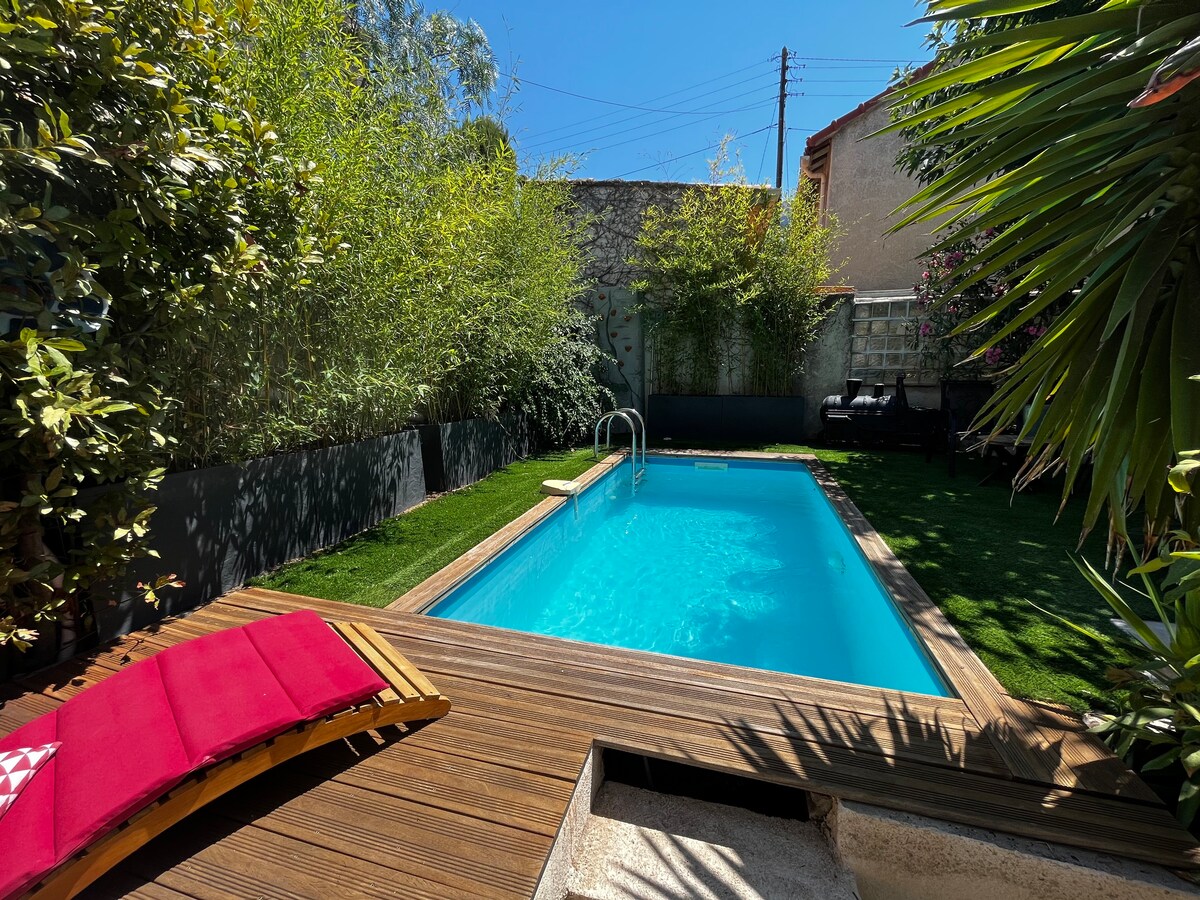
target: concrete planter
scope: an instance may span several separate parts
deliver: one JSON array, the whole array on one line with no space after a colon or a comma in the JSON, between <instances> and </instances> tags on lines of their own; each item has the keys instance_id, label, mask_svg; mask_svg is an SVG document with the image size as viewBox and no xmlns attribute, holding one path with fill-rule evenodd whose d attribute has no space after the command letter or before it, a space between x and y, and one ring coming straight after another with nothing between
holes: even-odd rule
<instances>
[{"instance_id":1,"label":"concrete planter","mask_svg":"<svg viewBox=\"0 0 1200 900\"><path fill-rule=\"evenodd\" d=\"M98 636L101 642L205 602L280 564L341 541L421 502L425 496L420 439L414 430L324 449L265 458L240 464L176 473L166 476L157 492L151 545L161 556L136 562L127 579L128 587L163 573L175 572L187 584L182 589L165 591L158 609L136 598L130 588L118 604L95 609Z\"/></svg>"},{"instance_id":2,"label":"concrete planter","mask_svg":"<svg viewBox=\"0 0 1200 900\"><path fill-rule=\"evenodd\" d=\"M447 423L418 426L426 490L434 493L452 490L471 484L529 454L534 449L530 430L526 417L519 415L508 415L496 420L473 419Z\"/></svg>"},{"instance_id":3,"label":"concrete planter","mask_svg":"<svg viewBox=\"0 0 1200 900\"><path fill-rule=\"evenodd\" d=\"M697 440L701 441L796 442L806 439L805 414L805 397L668 395L656 394L649 397L647 423L654 440L669 438L673 441Z\"/></svg>"}]
</instances>

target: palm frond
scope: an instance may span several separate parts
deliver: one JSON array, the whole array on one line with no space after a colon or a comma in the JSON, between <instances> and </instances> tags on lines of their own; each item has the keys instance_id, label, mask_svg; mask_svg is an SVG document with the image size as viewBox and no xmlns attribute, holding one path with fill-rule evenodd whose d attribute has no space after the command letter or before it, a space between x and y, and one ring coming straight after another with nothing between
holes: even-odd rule
<instances>
[{"instance_id":1,"label":"palm frond","mask_svg":"<svg viewBox=\"0 0 1200 900\"><path fill-rule=\"evenodd\" d=\"M1007 310L1005 331L1019 328L1057 299L1067 304L1041 339L1009 371L980 418L999 430L1016 421L1030 404L1042 414L1031 430L1032 452L1020 478L1028 481L1065 462L1068 492L1092 462L1085 528L1094 527L1106 505L1118 529L1132 506L1143 502L1152 527L1164 527L1173 501L1162 489L1166 468L1178 452L1200 446L1200 384L1188 379L1200 372L1200 85L1182 85L1151 105L1129 105L1171 55L1176 72L1186 77L1192 63L1178 54L1200 31L1200 16L1193 3L1110 0L1079 14L989 31L977 29L947 57L966 61L895 89L893 104L904 113L891 128L919 135L917 145L954 147L939 176L907 203L900 225L946 218L975 232L997 228L997 236L956 272L959 291L1003 267L1019 264L1011 291L962 327L977 334L980 353L1006 334L989 325ZM1054 3L1013 0L929 0L927 20L975 21L1053 7ZM942 99L947 85L959 85L954 97Z\"/></svg>"}]
</instances>

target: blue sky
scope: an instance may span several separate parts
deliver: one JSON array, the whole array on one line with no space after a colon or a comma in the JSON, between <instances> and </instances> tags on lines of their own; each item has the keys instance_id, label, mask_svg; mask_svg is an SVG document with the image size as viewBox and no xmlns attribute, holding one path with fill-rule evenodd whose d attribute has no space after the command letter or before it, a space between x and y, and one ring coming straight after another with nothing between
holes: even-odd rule
<instances>
[{"instance_id":1,"label":"blue sky","mask_svg":"<svg viewBox=\"0 0 1200 900\"><path fill-rule=\"evenodd\" d=\"M712 146L727 132L739 135L736 143L751 181L773 181L780 48L786 44L796 57L790 78L787 108L786 187L794 186L806 136L885 88L896 61L925 62L924 25L903 27L920 13L911 0L845 0L713 3L702 0L608 0L583 4L566 0L449 0L444 8L461 18L475 18L489 35L502 74L515 71L523 83L508 99L506 117L520 153L531 162L541 155L571 152L585 156L575 177L705 180ZM501 94L511 86L510 78L500 77Z\"/></svg>"}]
</instances>

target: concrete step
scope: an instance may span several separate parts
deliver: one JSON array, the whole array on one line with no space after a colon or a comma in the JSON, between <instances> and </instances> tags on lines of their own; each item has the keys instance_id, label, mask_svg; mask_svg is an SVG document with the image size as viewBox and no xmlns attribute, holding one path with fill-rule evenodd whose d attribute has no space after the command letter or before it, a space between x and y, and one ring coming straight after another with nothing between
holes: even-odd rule
<instances>
[{"instance_id":1,"label":"concrete step","mask_svg":"<svg viewBox=\"0 0 1200 900\"><path fill-rule=\"evenodd\" d=\"M600 788L576 852L569 882L569 897L578 900L650 900L752 898L756 900L859 900L854 877L837 862L817 824L772 817L729 806L652 792L609 781Z\"/></svg>"}]
</instances>

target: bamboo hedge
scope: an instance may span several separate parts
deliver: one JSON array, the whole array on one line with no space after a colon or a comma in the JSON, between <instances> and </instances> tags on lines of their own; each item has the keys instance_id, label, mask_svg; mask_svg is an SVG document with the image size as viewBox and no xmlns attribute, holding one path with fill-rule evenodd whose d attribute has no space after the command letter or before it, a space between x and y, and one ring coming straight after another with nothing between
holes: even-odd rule
<instances>
[{"instance_id":1,"label":"bamboo hedge","mask_svg":"<svg viewBox=\"0 0 1200 900\"><path fill-rule=\"evenodd\" d=\"M508 146L480 150L479 129L463 132L465 72L485 86L490 54L475 28L463 26L465 58L422 58L421 42L393 43L420 23L420 9L402 2L388 16L342 0L79 2L75 0L12 0L0 10L0 544L0 644L29 645L42 622L86 616L88 603L107 603L129 560L145 554L154 487L165 471L353 440L398 430L416 420L496 415L545 377L544 360L577 359L586 372L569 372L595 399L594 356L562 351L586 338L570 313L581 273L581 250L561 180L521 179ZM149 600L171 580L166 559L162 580L143 587ZM451 33L441 20L426 31L442 40Z\"/></svg>"}]
</instances>

